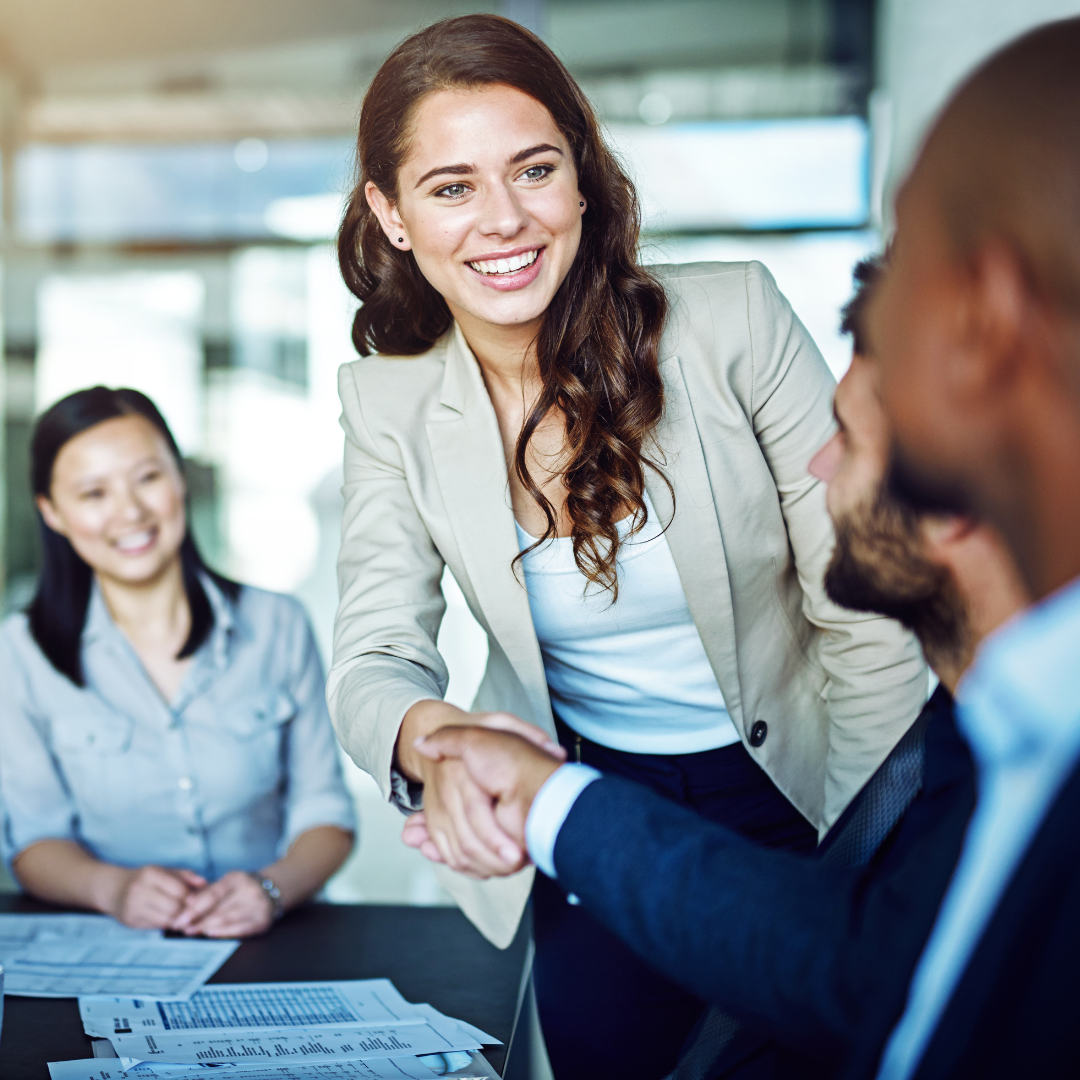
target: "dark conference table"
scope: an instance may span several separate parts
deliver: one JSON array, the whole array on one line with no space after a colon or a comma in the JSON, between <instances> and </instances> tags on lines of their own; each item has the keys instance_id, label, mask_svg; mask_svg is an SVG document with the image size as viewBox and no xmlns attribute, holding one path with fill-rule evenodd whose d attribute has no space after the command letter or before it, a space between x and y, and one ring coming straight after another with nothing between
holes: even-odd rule
<instances>
[{"instance_id":1,"label":"dark conference table","mask_svg":"<svg viewBox=\"0 0 1080 1080\"><path fill-rule=\"evenodd\" d=\"M389 978L407 1000L432 1004L447 1015L466 1020L503 1041L503 1046L484 1049L490 1064L502 1074L513 1025L528 943L528 928L524 920L512 945L502 952L487 942L457 908L366 905L309 904L288 914L265 935L245 941L209 981L214 983ZM0 1079L5 1080L48 1080L47 1062L92 1057L91 1041L83 1032L75 999L41 999L6 996L0 1045ZM0 894L0 912L54 912L60 910L14 894Z\"/></svg>"}]
</instances>

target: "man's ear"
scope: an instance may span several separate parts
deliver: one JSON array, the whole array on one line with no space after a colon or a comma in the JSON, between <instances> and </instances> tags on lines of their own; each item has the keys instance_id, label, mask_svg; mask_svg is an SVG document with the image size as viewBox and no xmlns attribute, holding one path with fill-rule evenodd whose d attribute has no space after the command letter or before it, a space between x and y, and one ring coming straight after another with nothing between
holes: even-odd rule
<instances>
[{"instance_id":1,"label":"man's ear","mask_svg":"<svg viewBox=\"0 0 1080 1080\"><path fill-rule=\"evenodd\" d=\"M35 498L35 503L45 522L48 527L61 535L67 535L62 522L53 505L47 496L39 494Z\"/></svg>"},{"instance_id":2,"label":"man's ear","mask_svg":"<svg viewBox=\"0 0 1080 1080\"><path fill-rule=\"evenodd\" d=\"M365 186L364 193L369 206L379 222L384 233L393 246L404 251L412 249L409 234L401 218L396 205L372 182L368 181Z\"/></svg>"},{"instance_id":3,"label":"man's ear","mask_svg":"<svg viewBox=\"0 0 1080 1080\"><path fill-rule=\"evenodd\" d=\"M1016 363L1021 354L1020 344L1023 337L1030 295L1023 269L1015 252L1006 242L989 238L980 244L967 261L968 277L967 302L963 307L969 360L966 364L953 365L954 376L966 392L981 396L1009 393L1017 375Z\"/></svg>"},{"instance_id":4,"label":"man's ear","mask_svg":"<svg viewBox=\"0 0 1080 1080\"><path fill-rule=\"evenodd\" d=\"M963 515L928 515L924 516L920 524L920 531L931 558L937 561L937 556L954 545L967 539L977 527L977 523L971 518Z\"/></svg>"}]
</instances>

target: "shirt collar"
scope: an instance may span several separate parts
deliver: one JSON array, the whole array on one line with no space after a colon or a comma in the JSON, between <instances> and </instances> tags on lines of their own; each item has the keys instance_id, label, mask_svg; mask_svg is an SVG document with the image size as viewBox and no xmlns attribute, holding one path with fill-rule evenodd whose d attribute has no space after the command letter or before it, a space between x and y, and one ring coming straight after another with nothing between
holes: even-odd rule
<instances>
[{"instance_id":1,"label":"shirt collar","mask_svg":"<svg viewBox=\"0 0 1080 1080\"><path fill-rule=\"evenodd\" d=\"M214 581L207 574L200 574L200 580L214 615L214 625L208 638L200 650L206 650L216 668L222 669L227 665L229 644L236 625L236 618L233 606L223 594ZM92 586L82 638L83 646L117 637L121 632L112 618L95 577Z\"/></svg>"},{"instance_id":2,"label":"shirt collar","mask_svg":"<svg viewBox=\"0 0 1080 1080\"><path fill-rule=\"evenodd\" d=\"M974 665L958 686L958 722L981 765L986 766L1047 753L1080 740L1080 578L998 630L982 645Z\"/></svg>"}]
</instances>

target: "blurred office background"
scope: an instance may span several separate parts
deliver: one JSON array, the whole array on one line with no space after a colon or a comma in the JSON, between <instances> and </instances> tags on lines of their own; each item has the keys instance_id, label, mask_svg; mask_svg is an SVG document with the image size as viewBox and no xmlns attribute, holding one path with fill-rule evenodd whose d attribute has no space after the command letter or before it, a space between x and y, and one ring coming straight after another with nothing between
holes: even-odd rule
<instances>
[{"instance_id":1,"label":"blurred office background","mask_svg":"<svg viewBox=\"0 0 1080 1080\"><path fill-rule=\"evenodd\" d=\"M910 158L928 117L958 78L992 48L1024 27L1080 8L1060 0L527 0L488 4L432 0L5 0L0 7L0 417L0 596L5 613L25 603L33 588L38 559L36 523L27 488L27 441L34 416L63 394L94 383L135 386L153 396L172 425L187 460L195 530L211 563L242 581L295 594L307 604L328 661L335 602L341 443L334 373L353 354L348 332L354 304L338 279L331 241L352 170L352 135L363 90L388 50L411 31L438 18L480 10L500 11L542 33L583 85L641 188L645 222L643 257L650 262L758 258L768 265L839 377L849 350L835 329L855 261L880 247L890 192ZM373 782L349 765L363 821L359 851L329 887L334 899L416 903L444 902L426 862L399 844L400 815L382 804ZM486 660L486 643L450 579L445 581L449 607L440 642L451 668L450 700L467 707Z\"/></svg>"}]
</instances>

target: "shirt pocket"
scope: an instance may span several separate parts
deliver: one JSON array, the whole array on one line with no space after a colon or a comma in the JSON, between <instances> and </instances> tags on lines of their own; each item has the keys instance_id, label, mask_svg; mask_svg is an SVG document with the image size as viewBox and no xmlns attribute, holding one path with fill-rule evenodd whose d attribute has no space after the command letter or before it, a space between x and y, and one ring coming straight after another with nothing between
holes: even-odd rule
<instances>
[{"instance_id":1,"label":"shirt pocket","mask_svg":"<svg viewBox=\"0 0 1080 1080\"><path fill-rule=\"evenodd\" d=\"M125 754L129 749L133 738L134 722L131 718L116 714L97 714L90 712L74 712L51 719L51 732L53 747L59 757L107 756Z\"/></svg>"},{"instance_id":2,"label":"shirt pocket","mask_svg":"<svg viewBox=\"0 0 1080 1080\"><path fill-rule=\"evenodd\" d=\"M242 741L252 740L268 733L277 733L283 725L292 720L297 711L297 705L292 695L282 688L276 688L255 695L247 702L229 709L222 718L223 727L236 738Z\"/></svg>"}]
</instances>

